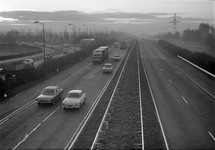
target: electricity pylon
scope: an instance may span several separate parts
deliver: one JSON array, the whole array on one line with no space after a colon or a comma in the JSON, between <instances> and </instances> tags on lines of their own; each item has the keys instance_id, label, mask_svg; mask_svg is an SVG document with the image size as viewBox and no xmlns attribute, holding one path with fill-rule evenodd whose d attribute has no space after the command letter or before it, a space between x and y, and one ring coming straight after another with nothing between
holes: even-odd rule
<instances>
[{"instance_id":1,"label":"electricity pylon","mask_svg":"<svg viewBox=\"0 0 215 150\"><path fill-rule=\"evenodd\" d=\"M173 17L169 17L173 19L174 20L169 23L173 23L172 30L174 34L176 33L177 29L177 23L180 23L181 21L176 20L181 17L180 16L176 16L176 14L175 12Z\"/></svg>"}]
</instances>

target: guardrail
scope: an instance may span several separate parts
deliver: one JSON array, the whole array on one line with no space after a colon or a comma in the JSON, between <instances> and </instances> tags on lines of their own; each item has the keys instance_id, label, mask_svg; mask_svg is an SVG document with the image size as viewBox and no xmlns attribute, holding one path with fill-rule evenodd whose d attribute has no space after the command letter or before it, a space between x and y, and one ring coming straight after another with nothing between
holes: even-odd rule
<instances>
[{"instance_id":1,"label":"guardrail","mask_svg":"<svg viewBox=\"0 0 215 150\"><path fill-rule=\"evenodd\" d=\"M214 79L215 77L215 75L207 71L196 65L182 57L178 55L176 56L188 63L200 70L205 73L213 77Z\"/></svg>"}]
</instances>

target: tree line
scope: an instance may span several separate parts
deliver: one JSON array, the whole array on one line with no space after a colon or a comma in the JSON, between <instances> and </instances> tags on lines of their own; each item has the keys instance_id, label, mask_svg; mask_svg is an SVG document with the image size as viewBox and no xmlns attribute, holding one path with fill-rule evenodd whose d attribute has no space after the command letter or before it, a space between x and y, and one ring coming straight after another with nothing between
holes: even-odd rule
<instances>
[{"instance_id":1,"label":"tree line","mask_svg":"<svg viewBox=\"0 0 215 150\"><path fill-rule=\"evenodd\" d=\"M181 34L178 32L177 32L173 34L171 32L165 33L160 33L155 35L155 37L158 37L160 39L178 39L180 38L185 41L196 42L200 42L204 44L206 46L213 50L215 49L215 28L207 23L200 23L198 29L189 29L189 28L183 31L183 33Z\"/></svg>"},{"instance_id":2,"label":"tree line","mask_svg":"<svg viewBox=\"0 0 215 150\"><path fill-rule=\"evenodd\" d=\"M89 32L89 34L82 32L71 33L67 31L55 32L50 28L46 29L45 30L45 40L46 44L52 45L53 44L60 44L68 43L72 44L75 42L76 44L80 43L81 39L89 38L102 39L120 38L129 36L129 34L124 32L116 31L112 30L108 33L103 32L99 31L98 32L94 31L95 32ZM29 29L26 31L22 30L24 29L19 30L13 29L14 30L6 31L0 31L0 43L3 43L12 44L16 42L24 42L31 43L38 42L43 43L43 31L41 30L36 29L34 32L30 29Z\"/></svg>"}]
</instances>

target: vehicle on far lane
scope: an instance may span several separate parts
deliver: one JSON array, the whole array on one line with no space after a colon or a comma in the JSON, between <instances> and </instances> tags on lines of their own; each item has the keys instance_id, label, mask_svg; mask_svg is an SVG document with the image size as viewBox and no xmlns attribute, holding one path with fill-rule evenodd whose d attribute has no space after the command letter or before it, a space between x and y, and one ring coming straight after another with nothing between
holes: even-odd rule
<instances>
[{"instance_id":1,"label":"vehicle on far lane","mask_svg":"<svg viewBox=\"0 0 215 150\"><path fill-rule=\"evenodd\" d=\"M67 96L64 100L63 99L62 106L64 109L71 108L80 108L83 103L85 103L86 99L86 93L85 93L81 90L72 90L68 92Z\"/></svg>"},{"instance_id":2,"label":"vehicle on far lane","mask_svg":"<svg viewBox=\"0 0 215 150\"><path fill-rule=\"evenodd\" d=\"M32 59L24 59L26 60L22 63L26 65L26 67L33 67L34 65L34 60Z\"/></svg>"},{"instance_id":3,"label":"vehicle on far lane","mask_svg":"<svg viewBox=\"0 0 215 150\"><path fill-rule=\"evenodd\" d=\"M113 60L114 61L120 61L120 59L121 59L119 54L117 52L115 55L114 53Z\"/></svg>"},{"instance_id":4,"label":"vehicle on far lane","mask_svg":"<svg viewBox=\"0 0 215 150\"><path fill-rule=\"evenodd\" d=\"M113 71L113 65L110 63L105 63L102 69L103 73L112 73Z\"/></svg>"},{"instance_id":5,"label":"vehicle on far lane","mask_svg":"<svg viewBox=\"0 0 215 150\"><path fill-rule=\"evenodd\" d=\"M49 60L53 59L53 56L50 54L46 54L45 56L45 60Z\"/></svg>"},{"instance_id":6,"label":"vehicle on far lane","mask_svg":"<svg viewBox=\"0 0 215 150\"><path fill-rule=\"evenodd\" d=\"M57 100L61 99L62 95L64 90L58 86L49 86L45 88L44 88L42 92L36 99L37 103L38 101L38 105L39 105L47 103L52 103L53 105L55 104Z\"/></svg>"},{"instance_id":7,"label":"vehicle on far lane","mask_svg":"<svg viewBox=\"0 0 215 150\"><path fill-rule=\"evenodd\" d=\"M119 47L119 43L117 42L114 43L114 48L118 48Z\"/></svg>"}]
</instances>

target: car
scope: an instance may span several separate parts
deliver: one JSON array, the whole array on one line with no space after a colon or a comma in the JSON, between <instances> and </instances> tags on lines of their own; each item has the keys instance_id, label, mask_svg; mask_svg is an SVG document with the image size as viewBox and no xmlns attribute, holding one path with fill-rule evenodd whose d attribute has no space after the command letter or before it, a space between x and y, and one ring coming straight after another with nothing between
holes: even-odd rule
<instances>
[{"instance_id":1,"label":"car","mask_svg":"<svg viewBox=\"0 0 215 150\"><path fill-rule=\"evenodd\" d=\"M77 89L79 90L70 90L67 95L65 99L64 99L62 103L62 107L65 109L70 108L80 108L82 104L84 104L86 101L86 93L85 93L81 90Z\"/></svg>"},{"instance_id":2,"label":"car","mask_svg":"<svg viewBox=\"0 0 215 150\"><path fill-rule=\"evenodd\" d=\"M34 60L32 59L25 59L25 61L23 63L28 67L33 67L34 65Z\"/></svg>"},{"instance_id":3,"label":"car","mask_svg":"<svg viewBox=\"0 0 215 150\"><path fill-rule=\"evenodd\" d=\"M102 69L103 73L112 73L113 71L113 65L110 63L105 63Z\"/></svg>"},{"instance_id":4,"label":"car","mask_svg":"<svg viewBox=\"0 0 215 150\"><path fill-rule=\"evenodd\" d=\"M117 52L115 55L114 53L113 60L114 61L120 61L120 59L121 59L119 54Z\"/></svg>"},{"instance_id":5,"label":"car","mask_svg":"<svg viewBox=\"0 0 215 150\"><path fill-rule=\"evenodd\" d=\"M45 87L41 93L36 99L36 100L38 103L38 105L49 103L53 104L53 106L56 102L58 100L62 98L62 95L64 90L58 86L49 86Z\"/></svg>"},{"instance_id":6,"label":"car","mask_svg":"<svg viewBox=\"0 0 215 150\"><path fill-rule=\"evenodd\" d=\"M20 45L27 46L28 46L28 43L24 42L21 42Z\"/></svg>"},{"instance_id":7,"label":"car","mask_svg":"<svg viewBox=\"0 0 215 150\"><path fill-rule=\"evenodd\" d=\"M114 43L114 48L118 48L119 47L119 43L117 42Z\"/></svg>"},{"instance_id":8,"label":"car","mask_svg":"<svg viewBox=\"0 0 215 150\"><path fill-rule=\"evenodd\" d=\"M53 56L50 54L46 54L45 56L45 60L49 60L53 59Z\"/></svg>"}]
</instances>

